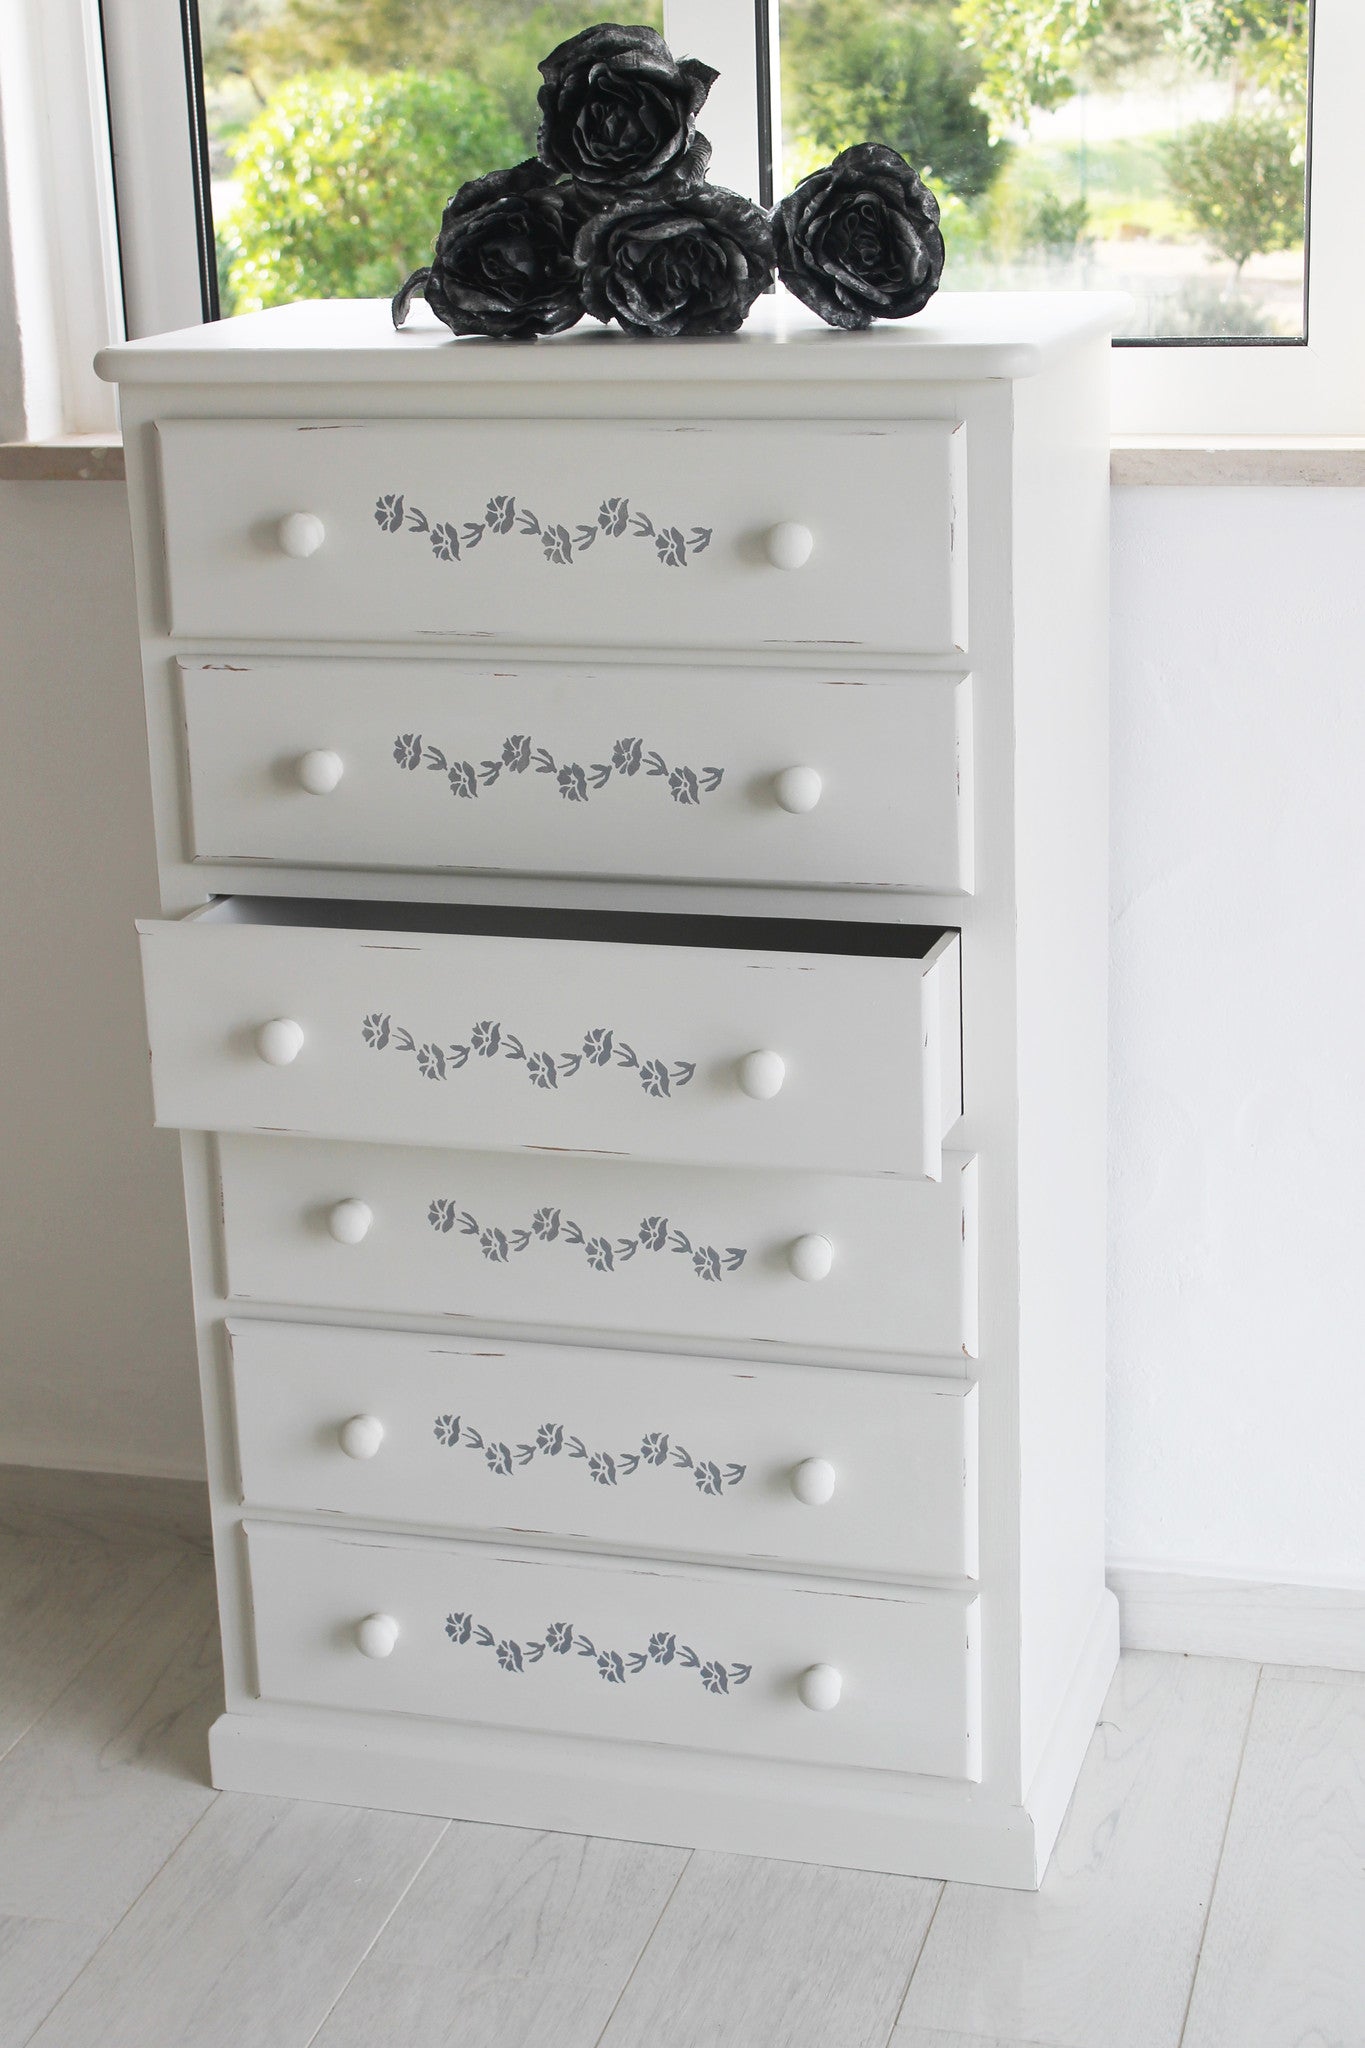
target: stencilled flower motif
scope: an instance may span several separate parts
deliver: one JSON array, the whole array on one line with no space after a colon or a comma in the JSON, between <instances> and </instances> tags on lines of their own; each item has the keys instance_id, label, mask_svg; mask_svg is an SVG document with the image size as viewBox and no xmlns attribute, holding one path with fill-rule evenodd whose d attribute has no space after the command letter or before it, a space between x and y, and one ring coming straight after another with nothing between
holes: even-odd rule
<instances>
[{"instance_id":1,"label":"stencilled flower motif","mask_svg":"<svg viewBox=\"0 0 1365 2048\"><path fill-rule=\"evenodd\" d=\"M389 1015L382 1013L369 1013L364 1019L362 1025L362 1036L366 1044L378 1051L382 1051L389 1044L391 1020Z\"/></svg>"},{"instance_id":2,"label":"stencilled flower motif","mask_svg":"<svg viewBox=\"0 0 1365 2048\"><path fill-rule=\"evenodd\" d=\"M661 1252L666 1248L670 1229L669 1218L659 1216L648 1216L642 1220L638 1234L640 1243L652 1251Z\"/></svg>"},{"instance_id":3,"label":"stencilled flower motif","mask_svg":"<svg viewBox=\"0 0 1365 2048\"><path fill-rule=\"evenodd\" d=\"M501 763L511 773L520 774L526 772L531 762L531 736L522 734L515 734L505 737L500 757Z\"/></svg>"},{"instance_id":4,"label":"stencilled flower motif","mask_svg":"<svg viewBox=\"0 0 1365 2048\"><path fill-rule=\"evenodd\" d=\"M643 1437L640 1454L642 1460L651 1466L660 1467L666 1464L668 1458L670 1443L668 1435L661 1432L650 1432Z\"/></svg>"},{"instance_id":5,"label":"stencilled flower motif","mask_svg":"<svg viewBox=\"0 0 1365 2048\"><path fill-rule=\"evenodd\" d=\"M612 751L612 766L623 776L631 777L638 773L641 765L643 750L642 740L637 737L626 737L615 741Z\"/></svg>"},{"instance_id":6,"label":"stencilled flower motif","mask_svg":"<svg viewBox=\"0 0 1365 2048\"><path fill-rule=\"evenodd\" d=\"M566 763L558 769L556 780L560 795L567 801L576 803L587 801L588 795L585 771L579 763Z\"/></svg>"},{"instance_id":7,"label":"stencilled flower motif","mask_svg":"<svg viewBox=\"0 0 1365 2048\"><path fill-rule=\"evenodd\" d=\"M680 766L672 770L668 778L668 786L674 801L683 806L698 805L700 800L698 777L690 767Z\"/></svg>"},{"instance_id":8,"label":"stencilled flower motif","mask_svg":"<svg viewBox=\"0 0 1365 2048\"><path fill-rule=\"evenodd\" d=\"M475 1023L471 1033L471 1045L475 1053L481 1057L489 1059L496 1057L501 1044L501 1028L499 1023L491 1020L483 1020Z\"/></svg>"},{"instance_id":9,"label":"stencilled flower motif","mask_svg":"<svg viewBox=\"0 0 1365 2048\"><path fill-rule=\"evenodd\" d=\"M457 1203L451 1198L434 1198L429 1207L428 1214L428 1221L435 1230L447 1234L454 1228L457 1218Z\"/></svg>"},{"instance_id":10,"label":"stencilled flower motif","mask_svg":"<svg viewBox=\"0 0 1365 2048\"><path fill-rule=\"evenodd\" d=\"M660 1631L651 1635L648 1646L648 1654L651 1660L662 1665L666 1665L673 1661L676 1648L676 1636L671 1633Z\"/></svg>"},{"instance_id":11,"label":"stencilled flower motif","mask_svg":"<svg viewBox=\"0 0 1365 2048\"><path fill-rule=\"evenodd\" d=\"M655 534L654 541L657 555L664 566L687 566L687 543L680 530L674 525Z\"/></svg>"},{"instance_id":12,"label":"stencilled flower motif","mask_svg":"<svg viewBox=\"0 0 1365 2048\"><path fill-rule=\"evenodd\" d=\"M598 525L603 532L614 538L622 537L626 532L630 514L628 499L621 497L609 497L603 501L599 508Z\"/></svg>"},{"instance_id":13,"label":"stencilled flower motif","mask_svg":"<svg viewBox=\"0 0 1365 2048\"><path fill-rule=\"evenodd\" d=\"M460 557L460 546L457 528L452 522L440 522L431 528L430 539L433 552L437 559L444 562L457 561Z\"/></svg>"},{"instance_id":14,"label":"stencilled flower motif","mask_svg":"<svg viewBox=\"0 0 1365 2048\"><path fill-rule=\"evenodd\" d=\"M692 1255L692 1261L695 1272L704 1282L718 1282L722 1279L720 1255L714 1246L699 1246Z\"/></svg>"},{"instance_id":15,"label":"stencilled flower motif","mask_svg":"<svg viewBox=\"0 0 1365 2048\"><path fill-rule=\"evenodd\" d=\"M444 1447L454 1447L459 1444L461 1435L461 1422L460 1417L448 1414L444 1414L437 1417L434 1424L434 1436Z\"/></svg>"},{"instance_id":16,"label":"stencilled flower motif","mask_svg":"<svg viewBox=\"0 0 1365 2048\"><path fill-rule=\"evenodd\" d=\"M415 770L420 766L423 748L423 738L421 734L408 733L398 735L395 739L393 749L394 760L400 767L410 771Z\"/></svg>"},{"instance_id":17,"label":"stencilled flower motif","mask_svg":"<svg viewBox=\"0 0 1365 2048\"><path fill-rule=\"evenodd\" d=\"M511 533L516 515L516 503L514 497L507 495L495 495L488 500L485 513L485 525L494 532L503 535Z\"/></svg>"},{"instance_id":18,"label":"stencilled flower motif","mask_svg":"<svg viewBox=\"0 0 1365 2048\"><path fill-rule=\"evenodd\" d=\"M562 1452L564 1441L563 1425L547 1423L540 1426L537 1431L535 1441L537 1449L545 1456L557 1456Z\"/></svg>"},{"instance_id":19,"label":"stencilled flower motif","mask_svg":"<svg viewBox=\"0 0 1365 2048\"><path fill-rule=\"evenodd\" d=\"M468 761L458 761L451 764L448 773L448 779L452 792L457 798L466 799L478 798L479 790L477 774L473 764Z\"/></svg>"},{"instance_id":20,"label":"stencilled flower motif","mask_svg":"<svg viewBox=\"0 0 1365 2048\"><path fill-rule=\"evenodd\" d=\"M504 1671L519 1673L523 1671L523 1655L519 1644L508 1639L498 1643L496 1651L497 1662Z\"/></svg>"},{"instance_id":21,"label":"stencilled flower motif","mask_svg":"<svg viewBox=\"0 0 1365 2048\"><path fill-rule=\"evenodd\" d=\"M609 1241L603 1237L593 1237L586 1242L585 1251L589 1263L593 1270L600 1272L610 1272L614 1270L614 1255Z\"/></svg>"},{"instance_id":22,"label":"stencilled flower motif","mask_svg":"<svg viewBox=\"0 0 1365 2048\"><path fill-rule=\"evenodd\" d=\"M482 1231L479 1238L480 1248L485 1258L493 1263L506 1263L508 1258L508 1241L504 1231L490 1225Z\"/></svg>"},{"instance_id":23,"label":"stencilled flower motif","mask_svg":"<svg viewBox=\"0 0 1365 2048\"><path fill-rule=\"evenodd\" d=\"M605 1487L614 1487L617 1483L616 1463L610 1453L600 1451L590 1454L588 1461L589 1474L595 1483Z\"/></svg>"},{"instance_id":24,"label":"stencilled flower motif","mask_svg":"<svg viewBox=\"0 0 1365 2048\"><path fill-rule=\"evenodd\" d=\"M560 1209L550 1207L543 1207L535 1212L532 1221L532 1229L535 1236L541 1241L547 1243L553 1242L559 1236L560 1224Z\"/></svg>"},{"instance_id":25,"label":"stencilled flower motif","mask_svg":"<svg viewBox=\"0 0 1365 2048\"><path fill-rule=\"evenodd\" d=\"M722 1479L720 1471L716 1464L710 1461L697 1461L694 1466L695 1485L703 1495L718 1496L722 1493Z\"/></svg>"},{"instance_id":26,"label":"stencilled flower motif","mask_svg":"<svg viewBox=\"0 0 1365 2048\"><path fill-rule=\"evenodd\" d=\"M557 1089L558 1083L557 1063L555 1057L546 1050L528 1055L527 1068L528 1075L533 1084L542 1089Z\"/></svg>"},{"instance_id":27,"label":"stencilled flower motif","mask_svg":"<svg viewBox=\"0 0 1365 2048\"><path fill-rule=\"evenodd\" d=\"M546 561L554 565L571 565L573 558L573 544L568 529L563 524L544 527L540 537Z\"/></svg>"},{"instance_id":28,"label":"stencilled flower motif","mask_svg":"<svg viewBox=\"0 0 1365 2048\"><path fill-rule=\"evenodd\" d=\"M510 1476L512 1471L512 1461L510 1449L504 1442L486 1444L484 1454L488 1469L496 1476Z\"/></svg>"},{"instance_id":29,"label":"stencilled flower motif","mask_svg":"<svg viewBox=\"0 0 1365 2048\"><path fill-rule=\"evenodd\" d=\"M601 1027L588 1030L583 1041L583 1056L590 1063L600 1068L610 1065L613 1049L613 1035L610 1029Z\"/></svg>"},{"instance_id":30,"label":"stencilled flower motif","mask_svg":"<svg viewBox=\"0 0 1365 2048\"><path fill-rule=\"evenodd\" d=\"M574 1628L570 1622L556 1622L549 1625L545 1633L545 1642L548 1650L561 1656L570 1654L573 1648L574 1638Z\"/></svg>"},{"instance_id":31,"label":"stencilled flower motif","mask_svg":"<svg viewBox=\"0 0 1365 2048\"><path fill-rule=\"evenodd\" d=\"M664 1063L656 1058L647 1061L641 1066L640 1073L641 1084L648 1096L656 1098L668 1097L671 1093L671 1085L668 1069Z\"/></svg>"},{"instance_id":32,"label":"stencilled flower motif","mask_svg":"<svg viewBox=\"0 0 1365 2048\"><path fill-rule=\"evenodd\" d=\"M398 532L403 526L405 511L404 498L398 494L383 494L378 498L373 516L383 532L391 534Z\"/></svg>"},{"instance_id":33,"label":"stencilled flower motif","mask_svg":"<svg viewBox=\"0 0 1365 2048\"><path fill-rule=\"evenodd\" d=\"M597 1656L596 1663L598 1671L606 1682L612 1684L621 1684L625 1682L625 1671L623 1658L618 1651L604 1651Z\"/></svg>"},{"instance_id":34,"label":"stencilled flower motif","mask_svg":"<svg viewBox=\"0 0 1365 2048\"><path fill-rule=\"evenodd\" d=\"M714 1660L702 1665L699 1674L704 1688L712 1695L729 1694L729 1676L725 1666Z\"/></svg>"},{"instance_id":35,"label":"stencilled flower motif","mask_svg":"<svg viewBox=\"0 0 1365 2048\"><path fill-rule=\"evenodd\" d=\"M473 1627L473 1616L463 1612L452 1612L446 1619L445 1630L452 1643L463 1645L469 1643Z\"/></svg>"},{"instance_id":36,"label":"stencilled flower motif","mask_svg":"<svg viewBox=\"0 0 1365 2048\"><path fill-rule=\"evenodd\" d=\"M419 1072L426 1078L443 1081L446 1077L446 1060L444 1050L433 1042L423 1044L417 1048L416 1056Z\"/></svg>"}]
</instances>

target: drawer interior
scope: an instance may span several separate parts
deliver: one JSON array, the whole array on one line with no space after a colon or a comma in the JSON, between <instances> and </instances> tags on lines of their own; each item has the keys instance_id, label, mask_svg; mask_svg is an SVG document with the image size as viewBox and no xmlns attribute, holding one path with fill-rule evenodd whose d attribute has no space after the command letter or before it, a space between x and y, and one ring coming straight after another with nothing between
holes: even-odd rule
<instances>
[{"instance_id":1,"label":"drawer interior","mask_svg":"<svg viewBox=\"0 0 1365 2048\"><path fill-rule=\"evenodd\" d=\"M232 895L217 898L192 916L192 922L320 929L408 931L441 935L470 935L560 941L808 953L908 960L924 960L952 927L818 919L519 908Z\"/></svg>"}]
</instances>

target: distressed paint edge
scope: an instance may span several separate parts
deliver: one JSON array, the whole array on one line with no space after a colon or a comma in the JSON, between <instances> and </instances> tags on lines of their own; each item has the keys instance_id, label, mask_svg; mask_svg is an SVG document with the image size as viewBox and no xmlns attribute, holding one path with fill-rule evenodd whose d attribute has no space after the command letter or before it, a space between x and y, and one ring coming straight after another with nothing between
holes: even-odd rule
<instances>
[{"instance_id":1,"label":"distressed paint edge","mask_svg":"<svg viewBox=\"0 0 1365 2048\"><path fill-rule=\"evenodd\" d=\"M1112 443L1110 479L1114 486L1202 486L1365 487L1365 438L1325 438L1314 440L1237 440L1173 439L1130 437ZM0 443L0 481L126 481L123 443L113 436Z\"/></svg>"}]
</instances>

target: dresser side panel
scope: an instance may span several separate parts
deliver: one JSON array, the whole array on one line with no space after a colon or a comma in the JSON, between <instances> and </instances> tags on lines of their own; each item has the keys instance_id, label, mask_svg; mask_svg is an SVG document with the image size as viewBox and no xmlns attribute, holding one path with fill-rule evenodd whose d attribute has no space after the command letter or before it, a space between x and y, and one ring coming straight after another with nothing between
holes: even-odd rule
<instances>
[{"instance_id":1,"label":"dresser side panel","mask_svg":"<svg viewBox=\"0 0 1365 2048\"><path fill-rule=\"evenodd\" d=\"M1051 373L1015 387L1014 579L1016 598L1015 704L1018 964L1022 1759L1028 1787L1104 1596L1104 1422L1108 871L1108 346L1091 342Z\"/></svg>"}]
</instances>

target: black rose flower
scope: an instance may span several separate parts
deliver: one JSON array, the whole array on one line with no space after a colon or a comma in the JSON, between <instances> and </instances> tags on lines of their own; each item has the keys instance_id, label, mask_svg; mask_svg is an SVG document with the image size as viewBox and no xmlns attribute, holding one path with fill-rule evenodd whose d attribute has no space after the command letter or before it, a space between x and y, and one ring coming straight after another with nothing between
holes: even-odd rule
<instances>
[{"instance_id":1,"label":"black rose flower","mask_svg":"<svg viewBox=\"0 0 1365 2048\"><path fill-rule=\"evenodd\" d=\"M851 329L866 328L874 318L903 319L921 311L939 285L945 254L937 201L914 170L895 150L880 144L864 143L843 151L830 165L809 175L778 205L772 221L778 273L791 292L830 325Z\"/></svg>"},{"instance_id":2,"label":"black rose flower","mask_svg":"<svg viewBox=\"0 0 1365 2048\"><path fill-rule=\"evenodd\" d=\"M574 249L583 271L584 308L604 323L614 319L630 332L666 336L736 333L757 297L772 283L775 262L768 216L750 201L723 189L704 185L671 201L644 200L599 214L582 227Z\"/></svg>"},{"instance_id":3,"label":"black rose flower","mask_svg":"<svg viewBox=\"0 0 1365 2048\"><path fill-rule=\"evenodd\" d=\"M696 120L718 72L693 58L676 62L663 38L651 27L602 24L584 30L555 49L539 65L544 81L537 95L542 116L538 139L539 156L551 172L572 176L599 199L628 187L645 188L654 193L682 191L704 180L711 154L710 144L696 132Z\"/></svg>"},{"instance_id":4,"label":"black rose flower","mask_svg":"<svg viewBox=\"0 0 1365 2048\"><path fill-rule=\"evenodd\" d=\"M572 244L589 208L570 183L560 180L535 158L466 183L446 204L431 266L413 272L391 303L394 325L400 327L419 288L434 313L456 334L529 339L570 329L583 315Z\"/></svg>"}]
</instances>

